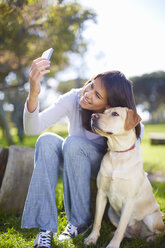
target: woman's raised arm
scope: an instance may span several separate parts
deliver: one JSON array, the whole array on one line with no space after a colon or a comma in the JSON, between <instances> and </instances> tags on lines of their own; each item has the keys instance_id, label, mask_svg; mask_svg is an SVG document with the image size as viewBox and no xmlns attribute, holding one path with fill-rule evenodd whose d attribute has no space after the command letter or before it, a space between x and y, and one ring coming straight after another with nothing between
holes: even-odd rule
<instances>
[{"instance_id":1,"label":"woman's raised arm","mask_svg":"<svg viewBox=\"0 0 165 248\"><path fill-rule=\"evenodd\" d=\"M42 76L50 72L50 70L48 69L50 66L50 61L44 58L36 58L38 59L34 60L30 69L29 78L30 83L30 87L29 94L27 100L27 106L28 110L30 113L34 112L37 107L38 103L38 95L40 94L41 86L40 88L40 83Z\"/></svg>"}]
</instances>

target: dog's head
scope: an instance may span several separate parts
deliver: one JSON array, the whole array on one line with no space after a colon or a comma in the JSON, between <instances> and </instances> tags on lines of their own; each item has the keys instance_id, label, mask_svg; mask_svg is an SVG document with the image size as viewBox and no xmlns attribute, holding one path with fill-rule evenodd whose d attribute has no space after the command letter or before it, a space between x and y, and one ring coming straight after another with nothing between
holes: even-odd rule
<instances>
[{"instance_id":1,"label":"dog's head","mask_svg":"<svg viewBox=\"0 0 165 248\"><path fill-rule=\"evenodd\" d=\"M137 124L141 121L141 117L135 112L125 107L116 107L114 108L110 108L104 111L104 113L100 114L92 114L91 119L91 126L93 130L103 136L107 136L106 137L113 134L116 135L123 134L127 131L132 129L136 127Z\"/></svg>"}]
</instances>

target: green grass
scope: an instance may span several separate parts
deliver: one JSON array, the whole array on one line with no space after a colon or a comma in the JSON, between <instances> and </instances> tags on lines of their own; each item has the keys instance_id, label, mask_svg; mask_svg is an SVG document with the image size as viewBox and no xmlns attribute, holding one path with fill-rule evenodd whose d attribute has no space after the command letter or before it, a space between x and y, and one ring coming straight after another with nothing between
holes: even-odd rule
<instances>
[{"instance_id":1,"label":"green grass","mask_svg":"<svg viewBox=\"0 0 165 248\"><path fill-rule=\"evenodd\" d=\"M21 216L7 216L3 214L0 214L0 248L10 248L17 247L15 248L33 247L33 242L37 235L38 229L21 229ZM162 243L165 238L161 235L155 242L147 243L139 238L137 239L124 239L121 245L121 248L160 248ZM59 178L58 184L56 192L57 200L56 198L59 217L58 222L59 220L58 234L63 231L67 223L63 205L63 195L62 180L63 179ZM96 246L89 246L92 247L101 248L106 247L113 235L114 230L115 230L113 226L107 221L103 220L102 222L101 233L100 237ZM52 248L60 247L79 248L84 248L83 242L84 238L88 235L90 231L84 236L80 235L69 242L62 243L58 243L54 237L53 240ZM165 197L165 193L164 189L165 187L165 183L153 183L153 188L157 201L160 205L162 211L165 212L165 205L164 201Z\"/></svg>"},{"instance_id":2,"label":"green grass","mask_svg":"<svg viewBox=\"0 0 165 248\"><path fill-rule=\"evenodd\" d=\"M35 147L35 144L37 139L39 135L27 136L29 135L24 135L24 139L23 142L20 142L18 136L17 137L17 132L16 128L12 127L10 131L11 134L15 145L20 146L31 147ZM47 130L48 131L56 133L61 136L65 138L68 134L67 127L65 124L57 124ZM1 127L0 130L0 147L8 147L7 141L5 137L3 135Z\"/></svg>"},{"instance_id":3,"label":"green grass","mask_svg":"<svg viewBox=\"0 0 165 248\"><path fill-rule=\"evenodd\" d=\"M146 125L145 126L145 133L141 143L143 150L143 157L144 169L149 172L154 172L159 171L165 174L165 145L151 145L149 139L149 133L154 132L156 132L165 133L165 124L150 124Z\"/></svg>"},{"instance_id":4,"label":"green grass","mask_svg":"<svg viewBox=\"0 0 165 248\"><path fill-rule=\"evenodd\" d=\"M36 229L21 229L21 216L8 216L1 213L0 216L0 248L20 248L33 247L33 242L36 237L38 230ZM165 146L161 145L150 145L148 133L153 132L165 132L165 124L161 124L157 125L145 125L145 134L142 142L144 167L146 171L151 172L161 171L163 175L165 172L165 155L164 157ZM165 236L160 236L156 241L151 243L147 243L143 240L139 239L124 239L121 245L121 248L161 248L165 247L161 242L165 242ZM58 234L63 231L67 223L63 203L63 195L62 178L59 178L57 186L56 195L57 206L59 215L58 220L59 224L58 229ZM110 223L103 220L101 229L101 233L100 237L96 246L89 246L92 247L101 248L106 247L113 235L114 227ZM153 190L154 194L162 212L165 213L165 183L153 182ZM84 238L89 234L89 232L84 236L80 235L69 242L58 244L54 237L53 241L52 248L59 247L80 248L84 248L83 242ZM34 147L36 140L38 136L25 136L24 142L20 143L16 134L16 129L13 128L12 131L13 138L16 145L26 146L30 147ZM49 130L57 133L63 137L67 137L67 130L66 125L61 125L57 124ZM0 129L0 146L7 146L6 139L2 137L2 133Z\"/></svg>"},{"instance_id":5,"label":"green grass","mask_svg":"<svg viewBox=\"0 0 165 248\"><path fill-rule=\"evenodd\" d=\"M161 171L164 175L165 173L165 157L164 153L165 149L165 145L151 145L149 141L149 133L152 132L158 132L165 133L165 124L146 124L145 127L145 132L144 137L141 143L143 150L143 157L144 169L148 172L152 172ZM39 135L33 136L27 136L25 135L23 143L20 142L17 135L16 134L16 128L12 128L11 131L12 136L14 141L16 145L28 147L35 147L35 143ZM48 130L49 131L54 132L65 138L68 134L67 130L67 126L63 124L57 124ZM7 142L5 138L2 134L2 130L0 128L0 146L3 147L7 147Z\"/></svg>"}]
</instances>

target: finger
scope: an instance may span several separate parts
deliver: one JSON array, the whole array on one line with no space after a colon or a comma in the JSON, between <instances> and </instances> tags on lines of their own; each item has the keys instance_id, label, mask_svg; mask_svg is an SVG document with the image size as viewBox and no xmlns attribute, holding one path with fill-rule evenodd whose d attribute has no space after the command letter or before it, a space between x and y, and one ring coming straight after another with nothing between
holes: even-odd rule
<instances>
[{"instance_id":1,"label":"finger","mask_svg":"<svg viewBox=\"0 0 165 248\"><path fill-rule=\"evenodd\" d=\"M41 59L43 60L33 61L31 68L32 67L33 68L39 65L44 64L48 64L52 63L48 60L44 59L45 60Z\"/></svg>"},{"instance_id":2,"label":"finger","mask_svg":"<svg viewBox=\"0 0 165 248\"><path fill-rule=\"evenodd\" d=\"M30 73L29 75L30 81L31 79L33 83L34 80L34 82L40 80L39 76L40 78L40 70L33 69Z\"/></svg>"},{"instance_id":3,"label":"finger","mask_svg":"<svg viewBox=\"0 0 165 248\"><path fill-rule=\"evenodd\" d=\"M47 74L50 73L50 70L43 70L45 71L41 71L40 73L42 76Z\"/></svg>"},{"instance_id":4,"label":"finger","mask_svg":"<svg viewBox=\"0 0 165 248\"><path fill-rule=\"evenodd\" d=\"M48 60L45 58L40 57L32 61L35 63L40 62L38 61Z\"/></svg>"},{"instance_id":5,"label":"finger","mask_svg":"<svg viewBox=\"0 0 165 248\"><path fill-rule=\"evenodd\" d=\"M50 72L50 70L40 70L42 71L38 70L34 70L30 72L29 76L30 80L35 81L36 81L40 80L42 76Z\"/></svg>"},{"instance_id":6,"label":"finger","mask_svg":"<svg viewBox=\"0 0 165 248\"><path fill-rule=\"evenodd\" d=\"M33 61L31 67L33 67L38 63L42 61L49 62L50 62L50 61L44 58L40 57L34 60Z\"/></svg>"},{"instance_id":7,"label":"finger","mask_svg":"<svg viewBox=\"0 0 165 248\"><path fill-rule=\"evenodd\" d=\"M35 75L33 76L33 80L36 81L40 81L42 77L43 76L51 72L49 71L51 70L46 70L42 71L37 71Z\"/></svg>"},{"instance_id":8,"label":"finger","mask_svg":"<svg viewBox=\"0 0 165 248\"><path fill-rule=\"evenodd\" d=\"M42 62L34 63L34 65L30 68L30 72L33 71L38 70L36 71L41 71L46 69L46 68L50 67L50 62L48 61L40 61Z\"/></svg>"}]
</instances>

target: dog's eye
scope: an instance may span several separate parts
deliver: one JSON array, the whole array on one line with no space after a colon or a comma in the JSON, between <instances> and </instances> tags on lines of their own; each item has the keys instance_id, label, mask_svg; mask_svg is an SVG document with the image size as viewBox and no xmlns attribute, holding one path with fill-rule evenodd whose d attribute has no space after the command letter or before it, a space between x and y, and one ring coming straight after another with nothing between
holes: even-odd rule
<instances>
[{"instance_id":1,"label":"dog's eye","mask_svg":"<svg viewBox=\"0 0 165 248\"><path fill-rule=\"evenodd\" d=\"M116 112L112 112L112 116L118 116L120 115Z\"/></svg>"}]
</instances>

